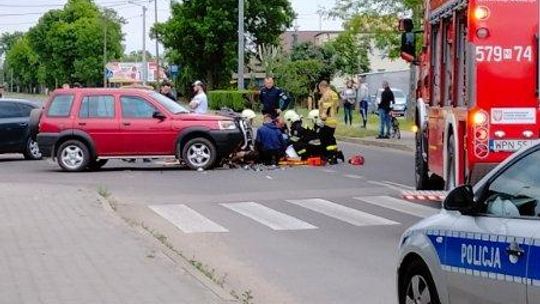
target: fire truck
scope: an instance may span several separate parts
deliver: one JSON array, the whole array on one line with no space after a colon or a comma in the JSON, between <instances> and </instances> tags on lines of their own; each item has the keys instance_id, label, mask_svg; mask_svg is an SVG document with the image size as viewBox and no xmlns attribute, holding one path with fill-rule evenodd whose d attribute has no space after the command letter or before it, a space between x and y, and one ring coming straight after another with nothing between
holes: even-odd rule
<instances>
[{"instance_id":1,"label":"fire truck","mask_svg":"<svg viewBox=\"0 0 540 304\"><path fill-rule=\"evenodd\" d=\"M416 155L415 160L417 190L447 190L464 183L473 183L515 151L530 145L539 138L540 127L539 88L539 0L426 0L422 30L415 30L411 19L403 19L399 22L402 33L401 57L416 65ZM423 42L418 53L415 40L423 33Z\"/></svg>"}]
</instances>

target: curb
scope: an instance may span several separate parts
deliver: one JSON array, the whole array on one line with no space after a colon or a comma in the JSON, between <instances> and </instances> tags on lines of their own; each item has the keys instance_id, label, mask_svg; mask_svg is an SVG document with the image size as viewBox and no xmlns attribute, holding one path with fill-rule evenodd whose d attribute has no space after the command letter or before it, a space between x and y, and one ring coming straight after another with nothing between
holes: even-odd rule
<instances>
[{"instance_id":1,"label":"curb","mask_svg":"<svg viewBox=\"0 0 540 304\"><path fill-rule=\"evenodd\" d=\"M155 246L178 267L185 271L216 295L218 298L226 303L237 303L238 301L223 288L219 286L199 271L184 258L176 253L154 237L150 232L138 225L129 224L129 219L120 216L117 211L115 211L111 205L111 201L118 202L113 196L106 198L98 194L98 200L101 204L104 210L113 217L117 219L120 223L142 236L153 245Z\"/></svg>"},{"instance_id":2,"label":"curb","mask_svg":"<svg viewBox=\"0 0 540 304\"><path fill-rule=\"evenodd\" d=\"M364 145L385 148L393 149L408 152L415 152L415 148L408 145L403 144L394 142L387 140L377 140L362 138L358 138L342 136L336 136L337 139L344 142Z\"/></svg>"}]
</instances>

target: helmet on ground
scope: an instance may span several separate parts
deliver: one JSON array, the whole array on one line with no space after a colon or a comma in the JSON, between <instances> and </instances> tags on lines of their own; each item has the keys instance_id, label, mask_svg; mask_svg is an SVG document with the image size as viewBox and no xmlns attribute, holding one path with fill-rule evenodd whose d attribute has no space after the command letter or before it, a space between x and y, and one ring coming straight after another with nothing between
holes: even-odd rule
<instances>
[{"instance_id":1,"label":"helmet on ground","mask_svg":"<svg viewBox=\"0 0 540 304\"><path fill-rule=\"evenodd\" d=\"M289 110L284 113L284 118L286 122L287 123L291 123L302 120L301 119L301 116L298 114L293 110Z\"/></svg>"},{"instance_id":2,"label":"helmet on ground","mask_svg":"<svg viewBox=\"0 0 540 304\"><path fill-rule=\"evenodd\" d=\"M246 109L242 111L241 116L246 119L253 119L257 116L253 110L249 109Z\"/></svg>"},{"instance_id":3,"label":"helmet on ground","mask_svg":"<svg viewBox=\"0 0 540 304\"><path fill-rule=\"evenodd\" d=\"M349 164L357 166L361 166L364 165L365 161L364 157L361 155L353 155L349 160Z\"/></svg>"},{"instance_id":4,"label":"helmet on ground","mask_svg":"<svg viewBox=\"0 0 540 304\"><path fill-rule=\"evenodd\" d=\"M320 119L319 110L313 110L309 112L308 117L311 120L315 122L319 120Z\"/></svg>"}]
</instances>

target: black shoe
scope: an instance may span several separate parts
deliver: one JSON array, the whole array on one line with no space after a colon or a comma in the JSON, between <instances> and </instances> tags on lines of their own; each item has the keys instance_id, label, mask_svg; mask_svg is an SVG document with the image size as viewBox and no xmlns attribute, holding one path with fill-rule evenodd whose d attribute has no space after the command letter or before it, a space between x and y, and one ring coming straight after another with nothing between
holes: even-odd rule
<instances>
[{"instance_id":1,"label":"black shoe","mask_svg":"<svg viewBox=\"0 0 540 304\"><path fill-rule=\"evenodd\" d=\"M338 151L337 158L339 159L343 162L345 162L345 158L343 153L342 151Z\"/></svg>"},{"instance_id":2,"label":"black shoe","mask_svg":"<svg viewBox=\"0 0 540 304\"><path fill-rule=\"evenodd\" d=\"M379 135L375 138L378 139L385 139L385 136Z\"/></svg>"}]
</instances>

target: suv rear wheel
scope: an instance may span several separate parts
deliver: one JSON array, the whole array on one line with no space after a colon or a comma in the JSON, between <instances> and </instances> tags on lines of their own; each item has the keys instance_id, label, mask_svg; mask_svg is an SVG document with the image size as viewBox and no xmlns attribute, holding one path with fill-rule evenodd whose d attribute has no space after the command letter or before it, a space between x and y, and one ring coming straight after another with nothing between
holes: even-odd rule
<instances>
[{"instance_id":1,"label":"suv rear wheel","mask_svg":"<svg viewBox=\"0 0 540 304\"><path fill-rule=\"evenodd\" d=\"M192 169L196 170L201 168L205 170L212 167L216 161L217 157L217 153L216 148L213 143L207 139L200 137L202 138L195 138L188 141L184 146L182 150L182 158L188 166Z\"/></svg>"},{"instance_id":2,"label":"suv rear wheel","mask_svg":"<svg viewBox=\"0 0 540 304\"><path fill-rule=\"evenodd\" d=\"M57 151L57 159L58 163L63 170L70 172L79 172L85 170L88 165L90 161L90 154L87 146L83 143L77 140L68 140L60 145Z\"/></svg>"}]
</instances>

